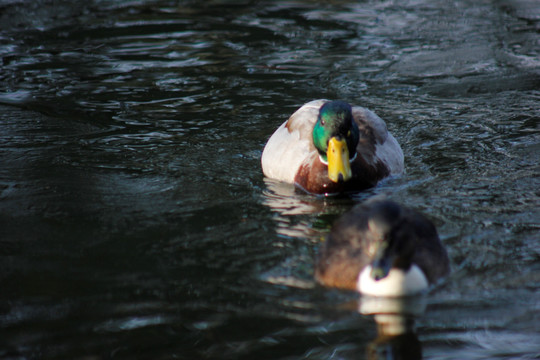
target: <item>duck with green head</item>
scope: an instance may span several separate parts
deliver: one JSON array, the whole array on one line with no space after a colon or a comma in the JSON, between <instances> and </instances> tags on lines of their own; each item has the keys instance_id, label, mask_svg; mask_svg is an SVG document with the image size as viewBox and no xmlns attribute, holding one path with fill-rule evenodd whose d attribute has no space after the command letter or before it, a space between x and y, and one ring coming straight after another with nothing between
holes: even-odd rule
<instances>
[{"instance_id":1,"label":"duck with green head","mask_svg":"<svg viewBox=\"0 0 540 360\"><path fill-rule=\"evenodd\" d=\"M385 122L371 111L362 107L350 105L343 101L314 100L302 106L285 122L272 135L264 148L261 161L264 174L270 178L291 183L310 193L327 195L361 190L374 186L380 180L388 176L402 173L404 168L403 152L395 139L387 130Z\"/></svg>"}]
</instances>

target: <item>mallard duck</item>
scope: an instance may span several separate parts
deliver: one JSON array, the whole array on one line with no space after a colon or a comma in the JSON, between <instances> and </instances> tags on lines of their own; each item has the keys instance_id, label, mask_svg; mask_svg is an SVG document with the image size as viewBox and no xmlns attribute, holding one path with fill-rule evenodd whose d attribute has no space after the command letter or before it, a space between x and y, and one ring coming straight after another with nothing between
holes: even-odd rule
<instances>
[{"instance_id":1,"label":"mallard duck","mask_svg":"<svg viewBox=\"0 0 540 360\"><path fill-rule=\"evenodd\" d=\"M375 186L378 181L388 176L402 173L404 169L404 159L402 150L393 136L388 132L385 122L375 114L366 108L350 105L343 101L315 100L302 106L273 133L263 151L261 161L263 172L267 177L294 184L310 193L319 194L329 194L363 190Z\"/></svg>"},{"instance_id":2,"label":"mallard duck","mask_svg":"<svg viewBox=\"0 0 540 360\"><path fill-rule=\"evenodd\" d=\"M332 228L327 241L323 244L316 267L315 275L317 280L324 285L359 291L364 294L376 296L403 296L421 292L449 273L449 261L447 253L438 236L435 226L423 215L411 209L402 206L392 201L379 199L367 201L355 207L336 221Z\"/></svg>"}]
</instances>

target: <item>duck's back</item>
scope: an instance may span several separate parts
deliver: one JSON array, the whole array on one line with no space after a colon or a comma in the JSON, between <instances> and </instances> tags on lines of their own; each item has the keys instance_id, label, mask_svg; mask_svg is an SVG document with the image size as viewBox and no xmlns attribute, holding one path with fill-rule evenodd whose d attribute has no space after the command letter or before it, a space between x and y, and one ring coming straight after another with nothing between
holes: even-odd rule
<instances>
[{"instance_id":1,"label":"duck's back","mask_svg":"<svg viewBox=\"0 0 540 360\"><path fill-rule=\"evenodd\" d=\"M360 206L354 208L340 218L335 222L327 239L320 249L318 260L316 265L315 276L319 282L327 286L353 290L356 289L357 278L361 270L371 262L371 258L369 255L371 242L377 240L369 233L368 220L368 213Z\"/></svg>"},{"instance_id":2,"label":"duck's back","mask_svg":"<svg viewBox=\"0 0 540 360\"><path fill-rule=\"evenodd\" d=\"M442 277L446 276L450 270L449 258L447 252L439 238L438 234L435 227L432 222L416 211L409 210L406 215L406 220L414 225L418 240L416 250L412 261L419 266L427 277L429 283L432 284Z\"/></svg>"},{"instance_id":3,"label":"duck's back","mask_svg":"<svg viewBox=\"0 0 540 360\"><path fill-rule=\"evenodd\" d=\"M317 119L320 107L329 100L315 100L305 104L294 113L275 131L266 144L261 157L261 163L263 172L267 177L286 182L293 183L297 172L299 168L304 161L311 153L316 152L312 139L312 131Z\"/></svg>"},{"instance_id":4,"label":"duck's back","mask_svg":"<svg viewBox=\"0 0 540 360\"><path fill-rule=\"evenodd\" d=\"M375 166L378 162L382 162L388 170L389 175L397 175L403 173L404 169L404 156L401 148L396 139L388 131L386 123L377 115L369 109L357 106L353 106L352 111L353 117L359 129L360 139L357 147L357 151L369 165Z\"/></svg>"}]
</instances>

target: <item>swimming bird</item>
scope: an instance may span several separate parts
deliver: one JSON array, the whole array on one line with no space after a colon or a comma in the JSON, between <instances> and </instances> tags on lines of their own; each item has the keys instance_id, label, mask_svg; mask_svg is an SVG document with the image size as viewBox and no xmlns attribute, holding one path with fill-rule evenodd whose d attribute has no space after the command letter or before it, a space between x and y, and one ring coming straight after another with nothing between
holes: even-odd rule
<instances>
[{"instance_id":1,"label":"swimming bird","mask_svg":"<svg viewBox=\"0 0 540 360\"><path fill-rule=\"evenodd\" d=\"M266 144L261 157L262 170L266 177L294 184L305 191L315 194L332 194L363 190L375 186L378 181L388 176L402 173L404 169L404 158L402 150L395 138L389 133L385 122L373 112L360 106L353 106L343 101L332 101L320 99L305 104L294 113L275 131Z\"/></svg>"},{"instance_id":2,"label":"swimming bird","mask_svg":"<svg viewBox=\"0 0 540 360\"><path fill-rule=\"evenodd\" d=\"M436 229L432 222L418 212L388 200L377 199L368 201L356 206L337 220L333 226L327 240L322 246L316 266L315 277L323 285L359 291L365 295L396 297L415 294L421 292L450 272L448 255L438 236Z\"/></svg>"}]
</instances>

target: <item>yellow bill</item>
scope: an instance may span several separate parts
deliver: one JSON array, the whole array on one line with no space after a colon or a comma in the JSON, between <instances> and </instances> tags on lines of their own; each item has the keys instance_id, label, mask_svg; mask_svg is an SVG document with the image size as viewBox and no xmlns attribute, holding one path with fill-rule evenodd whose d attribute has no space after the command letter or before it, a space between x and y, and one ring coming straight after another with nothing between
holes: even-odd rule
<instances>
[{"instance_id":1,"label":"yellow bill","mask_svg":"<svg viewBox=\"0 0 540 360\"><path fill-rule=\"evenodd\" d=\"M349 160L349 153L346 141L344 140L338 140L335 136L329 140L327 152L328 168L328 175L331 181L336 182L340 180L345 181L349 180L352 176L352 172Z\"/></svg>"}]
</instances>

